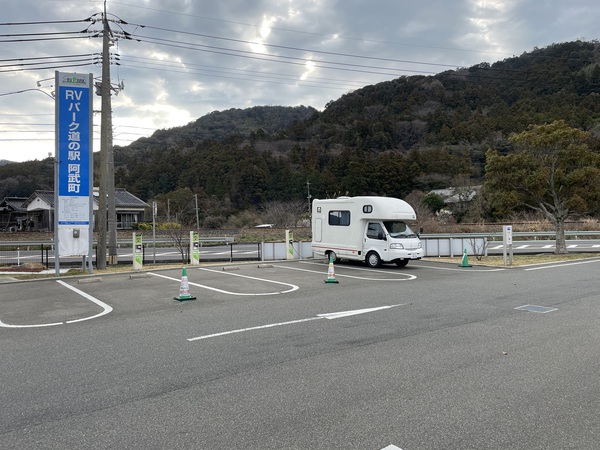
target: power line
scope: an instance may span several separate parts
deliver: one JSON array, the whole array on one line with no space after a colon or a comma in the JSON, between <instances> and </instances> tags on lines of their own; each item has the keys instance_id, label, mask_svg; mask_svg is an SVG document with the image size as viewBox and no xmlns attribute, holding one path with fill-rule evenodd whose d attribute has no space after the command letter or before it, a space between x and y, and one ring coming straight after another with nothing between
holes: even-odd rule
<instances>
[{"instance_id":1,"label":"power line","mask_svg":"<svg viewBox=\"0 0 600 450\"><path fill-rule=\"evenodd\" d=\"M304 66L308 63L312 64L317 68L331 69L361 73L375 74L391 76L399 76L405 72L425 74L434 74L437 72L380 67L330 61L314 60L309 58L305 58L277 55L264 54L256 57L256 53L250 51L211 46L201 44L185 43L181 44L180 41L156 38L148 36L141 36L147 40L137 39L141 42L151 43L152 44L205 52L248 59ZM381 72L377 70L387 70L390 72Z\"/></svg>"},{"instance_id":2,"label":"power line","mask_svg":"<svg viewBox=\"0 0 600 450\"><path fill-rule=\"evenodd\" d=\"M455 68L457 66L455 65L407 60L360 55L337 52L323 51L312 49L263 43L260 44L265 47L314 53L332 56L338 56L362 59L371 60L391 62L402 63ZM204 37L212 39L246 44L251 45L256 43L254 42L240 39L228 38L218 36L189 32L181 31L132 23L131 25L135 25L144 28L152 29L200 37Z\"/></svg>"},{"instance_id":3,"label":"power line","mask_svg":"<svg viewBox=\"0 0 600 450\"><path fill-rule=\"evenodd\" d=\"M50 21L43 21L21 22L8 22L0 23L0 26L15 26L30 25L51 24L74 23L79 23L87 21L90 21L91 17L87 19L70 20Z\"/></svg>"},{"instance_id":4,"label":"power line","mask_svg":"<svg viewBox=\"0 0 600 450\"><path fill-rule=\"evenodd\" d=\"M488 54L494 54L506 56L514 56L515 53L460 48L417 44L410 44L406 43L372 39L359 38L351 36L333 34L310 32L303 30L291 29L272 26L270 29L283 32L300 34L308 36L324 37L331 39L337 39L355 41L366 43L383 44L397 46L421 48L438 50ZM144 6L134 5L117 1L112 1L111 3L134 8L138 8L157 12L188 17L194 17L200 19L237 25L242 25L260 30L261 26L245 22L228 20L177 12L157 9Z\"/></svg>"}]
</instances>

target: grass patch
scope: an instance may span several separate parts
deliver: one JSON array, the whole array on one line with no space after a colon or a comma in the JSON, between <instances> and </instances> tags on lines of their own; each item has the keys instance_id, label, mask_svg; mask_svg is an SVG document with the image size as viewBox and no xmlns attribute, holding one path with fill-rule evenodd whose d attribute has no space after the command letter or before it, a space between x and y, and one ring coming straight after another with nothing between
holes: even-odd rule
<instances>
[{"instance_id":1,"label":"grass patch","mask_svg":"<svg viewBox=\"0 0 600 450\"><path fill-rule=\"evenodd\" d=\"M573 253L560 255L550 254L526 255L513 255L512 266L509 266L509 259L507 255L506 267L515 267L540 264L547 264L594 258L599 258L600 254L588 253ZM473 265L496 266L504 266L504 260L503 256L485 256L479 261L474 255L469 258L469 264ZM462 256L453 258L447 257L430 257L424 258L424 260L437 261L441 261L453 263L460 265L462 262Z\"/></svg>"}]
</instances>

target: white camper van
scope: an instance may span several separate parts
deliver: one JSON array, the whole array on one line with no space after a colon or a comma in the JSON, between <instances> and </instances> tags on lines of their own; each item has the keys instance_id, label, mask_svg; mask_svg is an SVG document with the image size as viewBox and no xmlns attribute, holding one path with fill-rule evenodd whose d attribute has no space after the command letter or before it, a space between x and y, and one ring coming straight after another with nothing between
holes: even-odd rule
<instances>
[{"instance_id":1,"label":"white camper van","mask_svg":"<svg viewBox=\"0 0 600 450\"><path fill-rule=\"evenodd\" d=\"M420 239L405 222L417 220L414 209L404 201L396 198L363 196L361 197L340 197L336 199L314 200L312 206L312 248L314 256L323 256L334 261L343 259L363 261L370 267L378 267L383 263L392 262L403 268L409 261L422 258L424 253Z\"/></svg>"}]
</instances>

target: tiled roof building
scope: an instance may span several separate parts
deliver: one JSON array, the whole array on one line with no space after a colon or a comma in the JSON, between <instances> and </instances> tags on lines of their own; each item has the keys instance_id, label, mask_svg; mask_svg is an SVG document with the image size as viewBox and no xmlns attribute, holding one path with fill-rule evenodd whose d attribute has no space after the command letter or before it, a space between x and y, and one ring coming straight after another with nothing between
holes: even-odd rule
<instances>
[{"instance_id":1,"label":"tiled roof building","mask_svg":"<svg viewBox=\"0 0 600 450\"><path fill-rule=\"evenodd\" d=\"M0 204L0 229L7 231L16 231L24 229L25 224L27 230L52 231L54 220L54 192L49 190L35 190L29 198L13 197L6 197ZM145 210L149 205L123 188L115 188L115 202L117 229L132 229L132 224L144 221ZM93 208L94 212L94 222L96 222L99 205L97 188L95 188Z\"/></svg>"}]
</instances>

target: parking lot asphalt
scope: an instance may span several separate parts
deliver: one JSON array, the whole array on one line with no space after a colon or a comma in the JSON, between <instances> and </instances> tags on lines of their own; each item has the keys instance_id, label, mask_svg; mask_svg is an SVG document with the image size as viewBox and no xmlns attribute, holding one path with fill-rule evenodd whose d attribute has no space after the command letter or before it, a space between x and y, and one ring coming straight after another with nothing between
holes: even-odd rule
<instances>
[{"instance_id":1,"label":"parking lot asphalt","mask_svg":"<svg viewBox=\"0 0 600 450\"><path fill-rule=\"evenodd\" d=\"M11 283L0 285L0 341L3 351L0 373L0 448L262 448L340 448L381 449L391 445L404 449L430 448L594 448L600 440L595 422L600 400L596 378L600 363L599 302L597 275L600 259L507 270L490 267L465 267L433 261L416 261L401 269L391 265L373 270L357 264L335 264L335 283L324 283L330 276L327 263L313 260L195 267L180 268L150 272ZM186 287L196 300L176 301Z\"/></svg>"}]
</instances>

